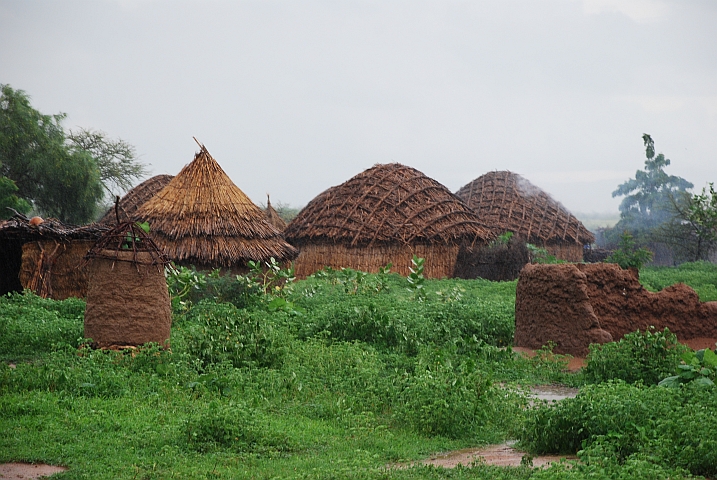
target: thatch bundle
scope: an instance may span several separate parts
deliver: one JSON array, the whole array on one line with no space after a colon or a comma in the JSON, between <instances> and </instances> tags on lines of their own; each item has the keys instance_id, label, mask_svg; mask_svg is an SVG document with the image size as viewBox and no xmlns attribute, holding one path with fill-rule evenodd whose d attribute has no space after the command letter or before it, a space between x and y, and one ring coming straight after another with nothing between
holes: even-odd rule
<instances>
[{"instance_id":1,"label":"thatch bundle","mask_svg":"<svg viewBox=\"0 0 717 480\"><path fill-rule=\"evenodd\" d=\"M89 283L84 321L84 337L93 339L93 344L98 347L125 346L135 346L150 342L166 345L170 339L171 319L171 308L167 285L164 275L164 265L170 261L158 248L156 244L134 223L125 221L106 233L87 254Z\"/></svg>"},{"instance_id":2,"label":"thatch bundle","mask_svg":"<svg viewBox=\"0 0 717 480\"><path fill-rule=\"evenodd\" d=\"M285 221L281 218L276 210L272 207L269 196L267 193L267 205L264 211L265 213L267 222L274 226L277 230L281 231L285 230L287 225Z\"/></svg>"},{"instance_id":3,"label":"thatch bundle","mask_svg":"<svg viewBox=\"0 0 717 480\"><path fill-rule=\"evenodd\" d=\"M130 190L121 198L117 207L117 212L119 216L119 222L137 221L136 213L139 208L169 183L174 178L172 175L162 174L151 177ZM114 205L113 205L98 222L100 225L114 226L118 223Z\"/></svg>"},{"instance_id":4,"label":"thatch bundle","mask_svg":"<svg viewBox=\"0 0 717 480\"><path fill-rule=\"evenodd\" d=\"M571 261L583 261L583 247L594 242L594 235L585 228L583 224L558 202L520 175L507 171L497 171L488 173L467 184L458 191L457 195L473 208L484 223L491 226L492 231L498 235L508 231L520 236L528 242L547 249L549 253L561 259Z\"/></svg>"},{"instance_id":5,"label":"thatch bundle","mask_svg":"<svg viewBox=\"0 0 717 480\"><path fill-rule=\"evenodd\" d=\"M300 247L301 253L295 264L297 276L304 277L325 266L337 268L346 267L374 272L391 261L397 273L408 274L413 254L426 258L424 276L436 278L452 276L460 247L478 247L494 237L482 224L475 213L444 186L415 169L395 163L374 166L340 185L328 189L311 201L288 226L284 233L288 241Z\"/></svg>"},{"instance_id":6,"label":"thatch bundle","mask_svg":"<svg viewBox=\"0 0 717 480\"><path fill-rule=\"evenodd\" d=\"M34 226L26 216L18 214L0 225L0 284L0 294L31 288L38 296L59 300L71 297L84 297L87 289L87 270L82 264L82 259L94 242L108 229L102 225L92 224L80 227L64 224L55 219L48 219Z\"/></svg>"},{"instance_id":7,"label":"thatch bundle","mask_svg":"<svg viewBox=\"0 0 717 480\"><path fill-rule=\"evenodd\" d=\"M272 257L281 262L293 259L298 253L296 249L285 241L280 232L266 221L264 213L236 186L212 157L204 146L200 145L201 149L190 163L164 188L138 209L137 218L149 222L151 230L150 235L171 260L184 265L193 265L199 268L243 268L248 260L267 261Z\"/></svg>"}]
</instances>

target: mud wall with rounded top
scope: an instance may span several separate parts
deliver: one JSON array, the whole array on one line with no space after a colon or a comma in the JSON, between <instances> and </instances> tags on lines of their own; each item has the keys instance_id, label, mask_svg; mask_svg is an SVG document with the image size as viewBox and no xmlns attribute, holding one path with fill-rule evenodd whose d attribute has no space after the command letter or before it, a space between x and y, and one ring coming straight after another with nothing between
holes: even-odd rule
<instances>
[{"instance_id":1,"label":"mud wall with rounded top","mask_svg":"<svg viewBox=\"0 0 717 480\"><path fill-rule=\"evenodd\" d=\"M620 339L626 334L639 329L643 331L651 326L661 330L667 327L681 340L703 337L717 337L717 302L702 303L694 290L683 284L677 284L655 293L646 290L640 285L637 270L623 270L616 264L597 263L593 264L561 264L551 265L529 264L521 272L516 290L515 329L515 346L537 349L551 342L555 343L554 352L585 357L590 343L602 343Z\"/></svg>"}]
</instances>

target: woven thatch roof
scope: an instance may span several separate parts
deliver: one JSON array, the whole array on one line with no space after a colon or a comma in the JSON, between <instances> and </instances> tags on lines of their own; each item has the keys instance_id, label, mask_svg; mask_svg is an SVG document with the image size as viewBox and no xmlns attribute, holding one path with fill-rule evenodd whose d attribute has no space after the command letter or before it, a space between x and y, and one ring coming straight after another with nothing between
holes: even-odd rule
<instances>
[{"instance_id":1,"label":"woven thatch roof","mask_svg":"<svg viewBox=\"0 0 717 480\"><path fill-rule=\"evenodd\" d=\"M289 225L284 233L288 240L299 245L313 240L338 242L352 246L386 243L413 244L421 243L470 244L486 242L495 236L482 225L475 213L444 186L415 169L395 163L375 166L359 174L342 184L328 189L312 200Z\"/></svg>"},{"instance_id":2,"label":"woven thatch roof","mask_svg":"<svg viewBox=\"0 0 717 480\"><path fill-rule=\"evenodd\" d=\"M508 231L524 236L531 242L538 240L542 242L560 241L564 243L589 244L595 240L593 234L585 228L583 224L558 202L545 192L532 184L522 176L508 171L494 171L481 176L460 189L456 194L476 211L481 220L498 234Z\"/></svg>"},{"instance_id":3,"label":"woven thatch roof","mask_svg":"<svg viewBox=\"0 0 717 480\"><path fill-rule=\"evenodd\" d=\"M266 220L276 228L280 231L284 231L287 225L285 221L281 218L276 210L271 205L269 196L267 193L267 205L264 211L266 216Z\"/></svg>"},{"instance_id":4,"label":"woven thatch roof","mask_svg":"<svg viewBox=\"0 0 717 480\"><path fill-rule=\"evenodd\" d=\"M230 267L245 264L248 260L265 261L272 257L280 261L294 258L299 253L283 239L280 232L266 221L264 213L236 186L212 157L204 146L200 144L201 148L190 164L186 165L173 180L139 209L137 213L138 218L150 224L150 235L172 260L182 263L216 267Z\"/></svg>"},{"instance_id":5,"label":"woven thatch roof","mask_svg":"<svg viewBox=\"0 0 717 480\"><path fill-rule=\"evenodd\" d=\"M174 177L171 175L164 174L151 177L133 188L125 194L119 202L118 208L119 218L119 222L136 221L136 212L140 206L150 199L170 182ZM99 224L111 226L115 226L117 222L114 206L112 206L98 222Z\"/></svg>"},{"instance_id":6,"label":"woven thatch roof","mask_svg":"<svg viewBox=\"0 0 717 480\"><path fill-rule=\"evenodd\" d=\"M24 241L34 241L43 239L68 240L74 239L95 240L108 230L108 227L97 224L91 224L80 226L65 224L54 218L45 219L40 225L31 225L29 219L25 216L21 214L16 214L10 219L4 222L0 222L0 239L16 239Z\"/></svg>"}]
</instances>

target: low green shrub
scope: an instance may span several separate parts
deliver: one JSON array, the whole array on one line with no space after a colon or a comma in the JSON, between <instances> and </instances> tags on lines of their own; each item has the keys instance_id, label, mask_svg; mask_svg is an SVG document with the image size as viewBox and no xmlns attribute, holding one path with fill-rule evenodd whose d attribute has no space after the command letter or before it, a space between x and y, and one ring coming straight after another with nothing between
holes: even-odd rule
<instances>
[{"instance_id":1,"label":"low green shrub","mask_svg":"<svg viewBox=\"0 0 717 480\"><path fill-rule=\"evenodd\" d=\"M627 334L620 341L603 344L592 344L583 371L584 377L587 382L596 383L617 379L632 383L640 381L648 385L656 384L666 377L674 373L681 361L683 353L690 350L678 342L676 336L667 329L661 332L651 328L643 332L638 331Z\"/></svg>"},{"instance_id":2,"label":"low green shrub","mask_svg":"<svg viewBox=\"0 0 717 480\"><path fill-rule=\"evenodd\" d=\"M516 427L508 420L519 418L520 409L524 406L521 397L508 389L495 387L488 374L480 370L475 362L462 360L458 357L444 356L439 352L424 349L414 372L405 379L404 386L397 399L397 403L394 409L394 421L400 425L405 425L426 436L438 435L454 439L472 439L481 438L484 429L488 423L508 429Z\"/></svg>"},{"instance_id":3,"label":"low green shrub","mask_svg":"<svg viewBox=\"0 0 717 480\"><path fill-rule=\"evenodd\" d=\"M576 398L563 400L555 405L542 404L526 413L526 421L518 436L522 446L534 453L580 453L580 457L595 465L605 464L614 469L630 465L635 466L645 462L668 469L684 469L695 475L714 476L717 472L717 439L714 435L717 425L717 419L712 413L717 406L716 387L702 387L692 384L673 389L656 386L630 385L623 382L608 382L584 387Z\"/></svg>"},{"instance_id":4,"label":"low green shrub","mask_svg":"<svg viewBox=\"0 0 717 480\"><path fill-rule=\"evenodd\" d=\"M279 366L284 352L281 337L270 320L268 312L239 309L231 303L217 303L211 300L202 300L178 319L181 330L177 343L177 348L201 361L204 365L228 361L235 367L264 367Z\"/></svg>"},{"instance_id":5,"label":"low green shrub","mask_svg":"<svg viewBox=\"0 0 717 480\"><path fill-rule=\"evenodd\" d=\"M200 452L208 452L217 449L228 449L235 452L242 452L265 453L275 451L289 451L296 448L285 433L273 428L267 417L259 411L241 403L231 401L227 403L212 401L205 408L189 417L184 424L183 431L184 437L191 448Z\"/></svg>"}]
</instances>

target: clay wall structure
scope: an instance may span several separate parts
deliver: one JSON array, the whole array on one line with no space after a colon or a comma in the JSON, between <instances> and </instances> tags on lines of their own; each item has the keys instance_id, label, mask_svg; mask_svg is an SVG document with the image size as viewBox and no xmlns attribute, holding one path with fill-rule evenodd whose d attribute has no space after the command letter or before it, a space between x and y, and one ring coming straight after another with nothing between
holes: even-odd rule
<instances>
[{"instance_id":1,"label":"clay wall structure","mask_svg":"<svg viewBox=\"0 0 717 480\"><path fill-rule=\"evenodd\" d=\"M515 322L516 322L514 346L536 349L555 341L554 352L582 357L587 355L590 343L604 343L618 340L628 333L638 330L644 331L651 326L662 331L666 326L682 340L704 337L717 337L717 302L701 302L693 289L683 284L676 284L656 293L647 291L640 283L637 270L623 270L617 264L596 263L592 264L557 264L551 265L529 264L521 271L516 292Z\"/></svg>"}]
</instances>

